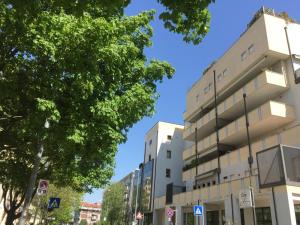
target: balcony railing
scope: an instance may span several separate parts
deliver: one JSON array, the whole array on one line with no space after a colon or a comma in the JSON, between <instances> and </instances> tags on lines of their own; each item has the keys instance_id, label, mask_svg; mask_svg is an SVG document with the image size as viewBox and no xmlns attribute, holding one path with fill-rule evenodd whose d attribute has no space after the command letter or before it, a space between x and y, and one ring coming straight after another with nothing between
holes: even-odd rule
<instances>
[{"instance_id":1,"label":"balcony railing","mask_svg":"<svg viewBox=\"0 0 300 225\"><path fill-rule=\"evenodd\" d=\"M252 139L269 132L275 129L283 126L291 122L295 119L295 115L293 107L288 105L284 103L273 101L269 101L264 104L248 113L249 121L250 125L249 128L250 134ZM219 136L220 144L226 146L238 146L246 142L247 135L246 134L246 126L245 115L236 120L219 130ZM201 158L201 154L205 154L215 148L217 144L216 141L216 133L212 133L212 134L198 142L197 151ZM184 160L185 160L194 156L196 152L191 150L194 147L191 147L187 153L183 152Z\"/></svg>"},{"instance_id":2,"label":"balcony railing","mask_svg":"<svg viewBox=\"0 0 300 225\"><path fill-rule=\"evenodd\" d=\"M257 163L259 171L259 183L261 188L263 188L281 185L289 185L300 186L300 149L292 146L277 145L277 146L272 147L257 153Z\"/></svg>"},{"instance_id":3,"label":"balcony railing","mask_svg":"<svg viewBox=\"0 0 300 225\"><path fill-rule=\"evenodd\" d=\"M273 98L279 95L287 90L287 84L284 75L271 71L266 70L262 73L223 101L218 105L218 109L219 127L222 127L227 124L233 119L238 117L243 114L243 93L247 94L247 103L248 111L258 106L264 102ZM216 110L212 109L195 123L190 124L189 126L185 126L183 137L187 140L195 140L195 129L197 126L197 133L198 139L202 138L208 135L214 131L216 126L215 111Z\"/></svg>"}]
</instances>

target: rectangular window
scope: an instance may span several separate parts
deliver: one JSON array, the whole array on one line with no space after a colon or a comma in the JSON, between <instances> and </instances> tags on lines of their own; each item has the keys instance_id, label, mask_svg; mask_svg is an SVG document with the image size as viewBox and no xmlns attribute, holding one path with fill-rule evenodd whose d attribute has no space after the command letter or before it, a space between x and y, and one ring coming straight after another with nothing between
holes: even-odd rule
<instances>
[{"instance_id":1,"label":"rectangular window","mask_svg":"<svg viewBox=\"0 0 300 225\"><path fill-rule=\"evenodd\" d=\"M171 177L171 170L170 169L166 169L166 177L169 178Z\"/></svg>"},{"instance_id":2,"label":"rectangular window","mask_svg":"<svg viewBox=\"0 0 300 225\"><path fill-rule=\"evenodd\" d=\"M149 142L149 145L153 144L152 143L152 138Z\"/></svg>"},{"instance_id":3,"label":"rectangular window","mask_svg":"<svg viewBox=\"0 0 300 225\"><path fill-rule=\"evenodd\" d=\"M241 55L241 60L244 61L247 57L247 51L244 51Z\"/></svg>"},{"instance_id":4,"label":"rectangular window","mask_svg":"<svg viewBox=\"0 0 300 225\"><path fill-rule=\"evenodd\" d=\"M172 140L172 135L167 135L167 140Z\"/></svg>"},{"instance_id":5,"label":"rectangular window","mask_svg":"<svg viewBox=\"0 0 300 225\"><path fill-rule=\"evenodd\" d=\"M167 158L170 159L171 159L171 154L172 154L171 150L167 150Z\"/></svg>"},{"instance_id":6,"label":"rectangular window","mask_svg":"<svg viewBox=\"0 0 300 225\"><path fill-rule=\"evenodd\" d=\"M149 161L151 161L151 155L149 155Z\"/></svg>"},{"instance_id":7,"label":"rectangular window","mask_svg":"<svg viewBox=\"0 0 300 225\"><path fill-rule=\"evenodd\" d=\"M223 73L221 73L217 75L217 81L220 81L221 80L223 75L221 74Z\"/></svg>"},{"instance_id":8,"label":"rectangular window","mask_svg":"<svg viewBox=\"0 0 300 225\"><path fill-rule=\"evenodd\" d=\"M249 55L251 54L255 51L254 44L251 44L248 49Z\"/></svg>"},{"instance_id":9,"label":"rectangular window","mask_svg":"<svg viewBox=\"0 0 300 225\"><path fill-rule=\"evenodd\" d=\"M228 69L227 68L223 70L223 77L226 77L228 73Z\"/></svg>"},{"instance_id":10,"label":"rectangular window","mask_svg":"<svg viewBox=\"0 0 300 225\"><path fill-rule=\"evenodd\" d=\"M270 208L268 207L264 207L260 208L255 208L256 215L257 219L257 224L271 225L272 224L271 213Z\"/></svg>"},{"instance_id":11,"label":"rectangular window","mask_svg":"<svg viewBox=\"0 0 300 225\"><path fill-rule=\"evenodd\" d=\"M209 87L205 87L204 90L204 94L207 94L209 91Z\"/></svg>"}]
</instances>

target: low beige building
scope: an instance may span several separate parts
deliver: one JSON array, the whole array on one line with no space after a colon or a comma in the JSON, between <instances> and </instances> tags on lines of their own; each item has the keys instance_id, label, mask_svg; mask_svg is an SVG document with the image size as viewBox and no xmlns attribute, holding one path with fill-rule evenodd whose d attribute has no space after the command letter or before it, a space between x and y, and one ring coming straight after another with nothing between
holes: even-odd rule
<instances>
[{"instance_id":1,"label":"low beige building","mask_svg":"<svg viewBox=\"0 0 300 225\"><path fill-rule=\"evenodd\" d=\"M183 137L186 141L186 146L182 153L184 164L182 171L182 178L185 185L185 191L175 194L170 198L169 194L155 199L155 212L159 216L153 224L157 225L168 224L165 212L170 207L175 210L176 224L183 225L202 224L202 220L195 219L193 212L193 206L199 204L204 206L204 224L211 225L231 224L242 225L295 225L300 224L300 91L300 24L290 18L285 14L278 14L271 10L262 8L249 23L246 30L222 57L208 67L200 78L187 93L186 100L186 111L184 115L185 124Z\"/></svg>"}]
</instances>

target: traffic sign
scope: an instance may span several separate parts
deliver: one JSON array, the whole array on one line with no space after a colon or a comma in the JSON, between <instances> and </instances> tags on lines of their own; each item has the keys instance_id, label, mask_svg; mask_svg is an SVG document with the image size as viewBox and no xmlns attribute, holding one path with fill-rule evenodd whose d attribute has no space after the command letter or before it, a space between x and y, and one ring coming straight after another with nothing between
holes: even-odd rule
<instances>
[{"instance_id":1,"label":"traffic sign","mask_svg":"<svg viewBox=\"0 0 300 225\"><path fill-rule=\"evenodd\" d=\"M140 212L138 212L136 216L137 221L138 220L142 220L143 218L143 214Z\"/></svg>"},{"instance_id":2,"label":"traffic sign","mask_svg":"<svg viewBox=\"0 0 300 225\"><path fill-rule=\"evenodd\" d=\"M168 208L166 212L166 216L170 219L171 218L174 216L174 210L172 208Z\"/></svg>"},{"instance_id":3,"label":"traffic sign","mask_svg":"<svg viewBox=\"0 0 300 225\"><path fill-rule=\"evenodd\" d=\"M49 186L49 182L50 181L46 180L41 179L39 182L37 190L37 195L46 195L47 193L47 191Z\"/></svg>"},{"instance_id":4,"label":"traffic sign","mask_svg":"<svg viewBox=\"0 0 300 225\"><path fill-rule=\"evenodd\" d=\"M55 208L59 208L60 204L60 198L50 198L49 201L48 205L48 209L51 210Z\"/></svg>"},{"instance_id":5,"label":"traffic sign","mask_svg":"<svg viewBox=\"0 0 300 225\"><path fill-rule=\"evenodd\" d=\"M253 189L250 187L246 189L241 189L239 195L239 200L240 208L249 208L254 207L253 194Z\"/></svg>"},{"instance_id":6,"label":"traffic sign","mask_svg":"<svg viewBox=\"0 0 300 225\"><path fill-rule=\"evenodd\" d=\"M194 215L197 216L203 216L203 206L201 205L194 205Z\"/></svg>"}]
</instances>

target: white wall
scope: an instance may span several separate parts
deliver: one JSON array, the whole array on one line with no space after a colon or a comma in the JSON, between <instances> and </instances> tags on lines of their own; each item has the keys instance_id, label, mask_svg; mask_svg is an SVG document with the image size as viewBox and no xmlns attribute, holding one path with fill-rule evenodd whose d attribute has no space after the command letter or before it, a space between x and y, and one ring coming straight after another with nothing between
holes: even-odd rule
<instances>
[{"instance_id":1,"label":"white wall","mask_svg":"<svg viewBox=\"0 0 300 225\"><path fill-rule=\"evenodd\" d=\"M150 154L152 160L154 157L154 174L157 177L153 177L153 182L155 182L155 197L160 197L165 195L166 191L166 185L173 182L175 186L176 185L183 185L182 180L182 169L183 165L182 152L184 148L184 142L182 138L183 126L169 123L162 122L158 122L154 127L150 129L146 135L145 146L145 152L144 161L148 163ZM171 177L166 179L166 170L167 168L171 169ZM167 151L171 149L171 159L167 159ZM167 135L172 135L172 140L168 140ZM150 145L150 140L153 142Z\"/></svg>"}]
</instances>

